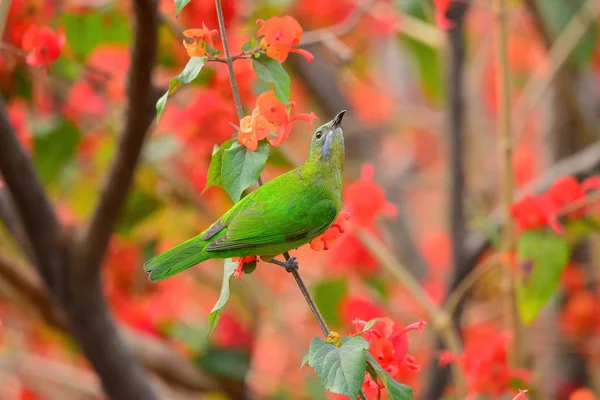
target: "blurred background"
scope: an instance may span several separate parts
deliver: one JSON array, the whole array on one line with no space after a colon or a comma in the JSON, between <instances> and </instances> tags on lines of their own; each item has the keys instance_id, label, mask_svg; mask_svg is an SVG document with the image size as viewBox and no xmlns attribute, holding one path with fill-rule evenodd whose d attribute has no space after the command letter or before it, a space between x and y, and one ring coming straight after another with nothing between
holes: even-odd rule
<instances>
[{"instance_id":1,"label":"blurred background","mask_svg":"<svg viewBox=\"0 0 600 400\"><path fill-rule=\"evenodd\" d=\"M534 399L593 399L600 386L599 307L596 238L587 236L576 246L553 299L532 324L515 328L506 305L505 273L514 264L512 247L503 247L499 230L507 215L500 211L525 192L543 190L560 176L588 177L600 170L600 149L596 143L600 118L600 48L598 40L598 0L221 0L232 54L257 34L256 20L291 14L305 30L299 46L315 55L312 63L293 53L283 65L292 79L291 94L296 112L317 114L317 127L344 109L348 110L343 122L346 148L344 207L359 213L329 251L316 251L306 246L292 253L300 260L300 272L330 328L343 335L355 333L354 320L387 316L405 326L424 319L423 333L409 332L409 360L401 364L396 379L413 387L416 399L465 398L445 363L458 366L472 399L511 399L523 388ZM38 248L55 240L49 254L63 254L89 225L131 114L146 112L144 95L126 92L135 30L141 43L158 45L155 68L144 71L144 60L137 63L140 81L151 71L153 105L190 58L182 44L182 30L193 28L219 29L214 0L192 0L176 19L173 0L159 0L157 16L132 1L86 1L2 0L0 4L0 88L9 125L0 123L0 136L15 135L25 150L63 228L54 235L41 224L38 239L31 235L45 206L11 194L8 188L36 186L29 169L8 161L15 152L0 140L0 221L0 397L4 399L105 399L98 372L113 398L151 398L141 390L149 380L163 399L331 399L310 367L298 368L311 339L322 334L293 278L278 266L259 262L255 272L232 282L232 293L215 333L206 338L207 317L220 294L223 261L211 261L153 285L141 267L146 259L200 233L234 204L220 187L204 190L213 147L229 139L239 123L225 63L209 63L194 82L181 88L169 101L158 125L151 109L141 132L149 131L132 183L106 249L101 243L96 258L102 267L88 280L73 264L51 263ZM273 148L262 177L265 182L304 162L313 130L298 121L285 144ZM234 66L244 111L250 115L258 95L269 88L256 77L248 60L237 60ZM463 351L454 360L437 334L452 330ZM378 214L375 223L361 224L360 212ZM116 175L133 172L134 163L115 166ZM118 375L132 377L128 393ZM452 320L451 328L435 319L443 314ZM31 26L48 28L32 38ZM216 49L222 49L221 35L214 36Z\"/></svg>"}]
</instances>

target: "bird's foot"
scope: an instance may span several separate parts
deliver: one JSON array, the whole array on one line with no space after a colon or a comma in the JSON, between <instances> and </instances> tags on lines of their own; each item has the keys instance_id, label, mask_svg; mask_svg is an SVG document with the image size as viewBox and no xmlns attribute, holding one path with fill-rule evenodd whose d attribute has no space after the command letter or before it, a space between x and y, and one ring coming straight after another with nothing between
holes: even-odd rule
<instances>
[{"instance_id":1,"label":"bird's foot","mask_svg":"<svg viewBox=\"0 0 600 400\"><path fill-rule=\"evenodd\" d=\"M299 265L297 261L296 257L290 257L289 259L284 262L274 259L270 260L269 262L280 266L285 268L287 272L291 272L294 270L298 271L297 270L299 269Z\"/></svg>"},{"instance_id":2,"label":"bird's foot","mask_svg":"<svg viewBox=\"0 0 600 400\"><path fill-rule=\"evenodd\" d=\"M287 272L292 272L293 270L297 271L299 268L299 264L297 261L296 257L290 257L285 263L285 268Z\"/></svg>"}]
</instances>

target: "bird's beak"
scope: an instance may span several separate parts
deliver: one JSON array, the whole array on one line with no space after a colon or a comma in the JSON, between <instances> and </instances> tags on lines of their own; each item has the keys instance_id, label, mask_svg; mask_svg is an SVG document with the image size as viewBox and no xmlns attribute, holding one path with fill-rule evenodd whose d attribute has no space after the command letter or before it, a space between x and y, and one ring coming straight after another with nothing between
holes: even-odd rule
<instances>
[{"instance_id":1,"label":"bird's beak","mask_svg":"<svg viewBox=\"0 0 600 400\"><path fill-rule=\"evenodd\" d=\"M340 126L344 115L346 112L346 110L343 110L337 114L333 120L333 127L336 128Z\"/></svg>"}]
</instances>

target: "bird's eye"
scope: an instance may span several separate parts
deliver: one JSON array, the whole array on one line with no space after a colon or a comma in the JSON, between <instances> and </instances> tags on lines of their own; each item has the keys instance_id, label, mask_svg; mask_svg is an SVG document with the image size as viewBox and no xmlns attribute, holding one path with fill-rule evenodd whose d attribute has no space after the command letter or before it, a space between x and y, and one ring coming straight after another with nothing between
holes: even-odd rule
<instances>
[{"instance_id":1,"label":"bird's eye","mask_svg":"<svg viewBox=\"0 0 600 400\"><path fill-rule=\"evenodd\" d=\"M316 139L319 140L322 138L323 134L321 131L318 131L316 134Z\"/></svg>"}]
</instances>

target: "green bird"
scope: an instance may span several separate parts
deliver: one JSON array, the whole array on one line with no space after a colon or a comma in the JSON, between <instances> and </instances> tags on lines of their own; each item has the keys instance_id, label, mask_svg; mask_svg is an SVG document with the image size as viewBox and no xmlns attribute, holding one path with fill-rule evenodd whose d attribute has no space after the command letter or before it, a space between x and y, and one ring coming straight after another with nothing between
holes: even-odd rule
<instances>
[{"instance_id":1,"label":"green bird","mask_svg":"<svg viewBox=\"0 0 600 400\"><path fill-rule=\"evenodd\" d=\"M206 230L199 235L179 245L148 260L144 267L152 282L160 281L204 261L211 259L251 256L260 256L264 261L308 243L326 231L335 220L341 210L342 176L344 157L344 140L341 125L345 110L339 113L334 119L318 128L312 138L308 158L304 164L268 182L243 198ZM289 267L293 267L293 259L290 259Z\"/></svg>"}]
</instances>

